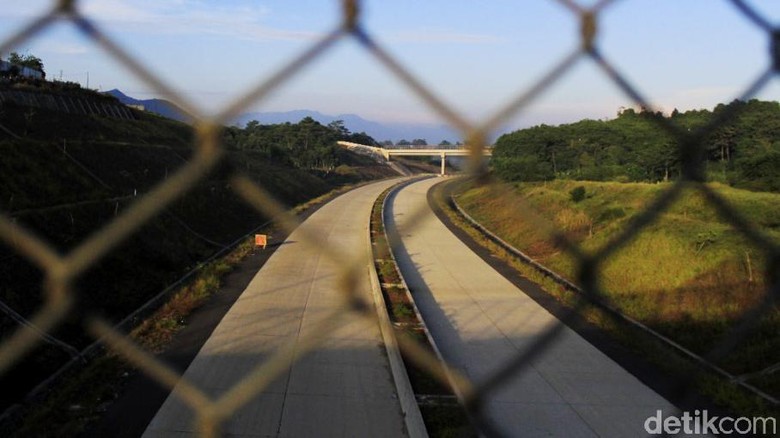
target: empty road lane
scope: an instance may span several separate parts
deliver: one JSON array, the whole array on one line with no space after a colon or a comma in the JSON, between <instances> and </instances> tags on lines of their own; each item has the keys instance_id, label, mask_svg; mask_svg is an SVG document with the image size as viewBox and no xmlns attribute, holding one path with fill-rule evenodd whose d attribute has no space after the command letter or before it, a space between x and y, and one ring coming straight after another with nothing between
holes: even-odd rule
<instances>
[{"instance_id":1,"label":"empty road lane","mask_svg":"<svg viewBox=\"0 0 780 438\"><path fill-rule=\"evenodd\" d=\"M438 181L434 179L411 184L398 192L385 215L394 222L403 244L398 260L423 316L446 360L478 384L537 339L546 328L557 323L557 319L493 269L475 254L442 224L428 206L426 193ZM672 405L567 327L550 348L527 367L504 384L500 390L491 394L487 407L487 415L499 428L510 436L594 436L613 437L646 436L643 423L659 409L671 414L674 410ZM425 209L423 220L410 224L407 220L419 209Z\"/></svg>"},{"instance_id":2,"label":"empty road lane","mask_svg":"<svg viewBox=\"0 0 780 438\"><path fill-rule=\"evenodd\" d=\"M355 189L329 202L303 223L284 243L261 269L217 327L183 376L212 397L217 397L231 389L282 346L296 345L303 334L321 337L321 343L307 354L296 354L296 360L268 387L239 410L223 425L222 432L227 436L258 437L347 437L395 437L405 435L402 415L377 323L349 314L335 333L313 333L317 323L343 303L338 274L345 265L333 263L321 254L321 249L303 242L302 227L350 257L369 256L368 221L373 202L380 193L395 181L383 181ZM178 396L178 388L172 392L146 430L146 437L190 436L197 431L193 412ZM370 300L370 286L368 273L371 263L367 257L364 271L360 277L360 291Z\"/></svg>"}]
</instances>

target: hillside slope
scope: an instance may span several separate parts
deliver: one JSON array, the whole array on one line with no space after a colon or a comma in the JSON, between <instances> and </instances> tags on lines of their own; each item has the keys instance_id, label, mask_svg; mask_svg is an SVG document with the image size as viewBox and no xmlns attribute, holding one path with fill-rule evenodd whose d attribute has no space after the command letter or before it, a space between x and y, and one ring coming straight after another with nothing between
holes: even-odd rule
<instances>
[{"instance_id":1,"label":"hillside slope","mask_svg":"<svg viewBox=\"0 0 780 438\"><path fill-rule=\"evenodd\" d=\"M699 354L707 354L735 326L750 309L762 302L769 278L776 278L763 252L749 241L742 233L720 217L698 192L686 190L670 208L628 242L601 262L598 274L599 284L606 297L625 313ZM595 254L623 234L635 216L671 185L660 184L592 182L559 180L546 183L497 184L468 188L457 197L458 203L480 222L534 259L575 282L578 277L576 260L552 235L561 232L587 254ZM755 373L780 362L780 309L776 304L744 341L718 364L735 375ZM716 184L711 187L747 217L754 227L776 243L780 241L780 194L751 192ZM776 396L780 393L780 377L775 373L751 378L751 383Z\"/></svg>"},{"instance_id":2,"label":"hillside slope","mask_svg":"<svg viewBox=\"0 0 780 438\"><path fill-rule=\"evenodd\" d=\"M189 124L193 121L193 117L182 109L173 103L163 99L138 99L128 96L118 89L111 89L104 94L114 97L120 102L126 105L130 105L143 106L145 111L151 112L166 118Z\"/></svg>"},{"instance_id":3,"label":"hillside slope","mask_svg":"<svg viewBox=\"0 0 780 438\"><path fill-rule=\"evenodd\" d=\"M87 116L5 105L0 114L0 203L0 211L39 236L62 253L66 253L115 219L147 192L172 175L192 156L192 129L184 124L140 111L138 120L122 120L91 115ZM268 158L267 154L248 151L227 151L221 164L191 189L138 230L78 279L76 310L52 334L80 349L91 341L81 325L83 314L99 314L113 321L119 321L194 266L267 220L232 191L229 178L239 171L264 188L283 203L292 206L318 196L340 185L391 175L390 169L344 151L340 153L341 166L335 172L320 172L297 168ZM43 279L40 271L9 245L0 244L0 300L24 316L32 315L42 306L41 286ZM68 358L62 351L43 344L12 370L0 377L0 411L15 400ZM3 316L0 320L0 342L18 327L14 321Z\"/></svg>"}]
</instances>

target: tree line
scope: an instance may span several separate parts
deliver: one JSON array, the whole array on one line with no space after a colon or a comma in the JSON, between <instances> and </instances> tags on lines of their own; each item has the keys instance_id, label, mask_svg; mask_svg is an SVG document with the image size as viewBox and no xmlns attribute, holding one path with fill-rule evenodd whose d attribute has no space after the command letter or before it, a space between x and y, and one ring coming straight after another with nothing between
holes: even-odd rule
<instances>
[{"instance_id":1,"label":"tree line","mask_svg":"<svg viewBox=\"0 0 780 438\"><path fill-rule=\"evenodd\" d=\"M507 181L535 181L559 178L563 179L633 181L655 182L672 180L681 176L681 146L678 139L660 123L660 118L685 131L695 131L706 126L726 111L734 111L737 117L729 118L704 137L705 152L702 161L707 179L726 183L738 187L756 190L780 191L780 103L754 100L747 102L736 100L727 105L721 104L712 110L673 111L669 116L646 110L624 109L612 120L586 120L558 126L541 125L508 133L498 138L493 153L493 168L496 175Z\"/></svg>"},{"instance_id":2,"label":"tree line","mask_svg":"<svg viewBox=\"0 0 780 438\"><path fill-rule=\"evenodd\" d=\"M411 141L402 139L394 143L392 140L387 140L380 142L380 146L388 148L395 146L407 147L412 146L426 146L430 145L426 139L418 138ZM445 139L434 145L441 146L452 146L453 144L449 141ZM454 144L457 146L461 146L463 145L461 141L458 141Z\"/></svg>"},{"instance_id":3,"label":"tree line","mask_svg":"<svg viewBox=\"0 0 780 438\"><path fill-rule=\"evenodd\" d=\"M10 52L8 59L8 63L11 64L11 70L2 73L14 76L19 74L19 67L25 67L30 68L41 72L44 79L46 75L43 62L40 58L31 54L20 54L17 52Z\"/></svg>"},{"instance_id":4,"label":"tree line","mask_svg":"<svg viewBox=\"0 0 780 438\"><path fill-rule=\"evenodd\" d=\"M303 169L329 172L341 164L338 141L347 141L369 145L377 145L376 141L365 132L351 133L340 119L324 126L309 116L296 123L264 125L255 120L250 122L243 128L233 126L226 128L224 135L224 143L228 149L239 150L251 150L265 153L269 159Z\"/></svg>"}]
</instances>

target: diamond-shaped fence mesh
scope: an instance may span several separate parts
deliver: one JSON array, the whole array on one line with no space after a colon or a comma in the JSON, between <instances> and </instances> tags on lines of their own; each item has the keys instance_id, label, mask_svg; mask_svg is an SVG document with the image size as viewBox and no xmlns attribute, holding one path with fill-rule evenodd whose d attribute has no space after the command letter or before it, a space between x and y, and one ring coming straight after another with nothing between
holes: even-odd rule
<instances>
[{"instance_id":1,"label":"diamond-shaped fence mesh","mask_svg":"<svg viewBox=\"0 0 780 438\"><path fill-rule=\"evenodd\" d=\"M121 64L161 96L177 104L195 117L194 153L180 169L165 179L89 238L65 254L61 254L42 237L17 224L10 215L0 211L0 240L42 271L43 305L0 344L0 374L6 373L72 313L78 294L73 285L82 275L200 181L221 162L225 151L221 142L221 127L248 107L260 101L344 40L353 40L451 126L459 130L471 150L471 174L480 182L484 172L482 154L489 137L507 120L524 110L539 96L551 88L579 62L591 62L633 102L647 109L653 106L641 92L641 84L632 84L601 51L596 39L601 14L617 2L603 1L588 9L571 0L558 1L580 20L580 45L561 59L539 82L506 103L485 120L472 121L451 108L373 38L371 30L362 26L359 0L333 3L342 10L342 23L292 60L233 102L209 117L127 52L80 12L78 0L63 0L0 45L0 53L6 53L60 21L67 20L103 50L106 56ZM700 192L709 204L765 255L772 281L763 296L704 358L713 362L731 352L761 318L773 310L780 290L777 277L780 248L749 221L746 215L705 184L699 159L708 133L740 115L736 109L720 113L708 126L691 133L660 118L655 121L675 138L683 175L632 220L630 228L594 254L587 254L560 232L555 239L576 258L583 297L610 306L610 299L599 290L599 267L655 220L688 188ZM82 320L89 333L165 387L172 389L195 411L202 436L210 436L239 409L258 394L286 368L292 356L316 347L326 334L336 330L345 313L340 310L323 319L309 337L304 336L294 348L281 348L220 397L214 398L94 315ZM521 373L562 332L560 323L515 358L502 366L491 378L476 386L452 368L448 372L458 386L462 401L483 434L500 434L500 430L481 416L482 407L506 380ZM344 267L340 275L341 294L350 312L373 320L376 316L372 306L366 305L357 293L356 273L373 262L351 254L344 254L323 244L315 233L305 235L306 243L318 247L325 257ZM268 191L238 171L231 178L232 190L265 216L279 218L284 228L294 229L299 223ZM731 0L731 6L765 34L770 45L768 69L756 72L756 80L742 93L743 100L754 96L775 74L780 61L776 28L742 0ZM403 337L399 341L401 349L423 367L438 375L436 357ZM678 389L683 393L690 388L686 382ZM582 307L574 306L572 314Z\"/></svg>"}]
</instances>

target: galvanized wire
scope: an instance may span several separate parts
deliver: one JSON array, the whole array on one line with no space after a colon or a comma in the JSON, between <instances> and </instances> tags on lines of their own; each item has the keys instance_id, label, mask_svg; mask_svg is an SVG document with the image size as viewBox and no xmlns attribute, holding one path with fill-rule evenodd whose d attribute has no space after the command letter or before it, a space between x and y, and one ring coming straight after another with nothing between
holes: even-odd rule
<instances>
[{"instance_id":1,"label":"galvanized wire","mask_svg":"<svg viewBox=\"0 0 780 438\"><path fill-rule=\"evenodd\" d=\"M535 84L512 98L483 120L470 120L449 106L403 64L381 47L361 20L359 0L341 1L342 22L287 64L223 108L202 109L174 90L79 11L79 0L61 0L6 41L0 42L0 53L8 52L61 20L68 21L116 62L136 76L159 96L168 99L194 117L194 156L176 172L67 254L61 254L41 237L17 224L10 214L0 211L0 239L44 273L44 302L30 319L31 326L23 325L0 345L0 374L5 373L45 337L69 315L76 297L71 285L100 260L205 177L222 159L224 148L219 137L221 126L289 81L344 40L352 39L446 122L461 133L472 150L470 170L479 177L486 139L509 119L528 109L535 99L551 89L580 62L593 62L633 103L651 109L650 99L600 51L597 41L600 14L618 2L605 0L588 9L571 0L559 0L560 5L580 19L579 47L564 57ZM358 273L371 261L324 246L316 233L306 232L301 240L320 249L324 257L344 267L339 278L345 307L324 319L314 331L294 347L281 349L216 400L102 321L92 316L83 321L90 333L162 385L172 390L196 412L203 437L217 433L221 424L265 388L293 359L295 353L316 347L324 335L336 330L347 312L376 319L372 306L362 301L358 293ZM709 204L726 220L766 254L771 269L778 269L780 248L752 225L743 214L705 184L695 157L704 149L704 135L738 116L735 109L719 115L708 125L696 133L684 132L662 118L654 122L674 136L683 171L680 181L669 187L629 223L628 229L591 256L556 230L550 230L555 240L578 261L579 282L585 295L608 305L613 304L598 286L598 267L655 221L689 186L702 193ZM564 325L556 324L479 386L462 379L466 407L476 418L483 434L500 435L502 431L479 415L492 393L523 370L559 336ZM768 54L770 68L763 70L741 96L744 100L756 94L775 76L780 65L779 31L762 15L742 0L729 0L735 11L766 34L772 48ZM242 198L266 216L280 218L280 224L289 231L297 227L299 221L264 188L237 171L232 177L230 186ZM711 361L728 354L744 340L749 331L778 302L778 284L769 285L763 300L750 310L707 356ZM436 357L404 337L398 340L403 351L425 369L441 374ZM574 316L585 305L580 301L568 315ZM689 391L691 378L678 390ZM453 368L451 373L465 379Z\"/></svg>"}]
</instances>

